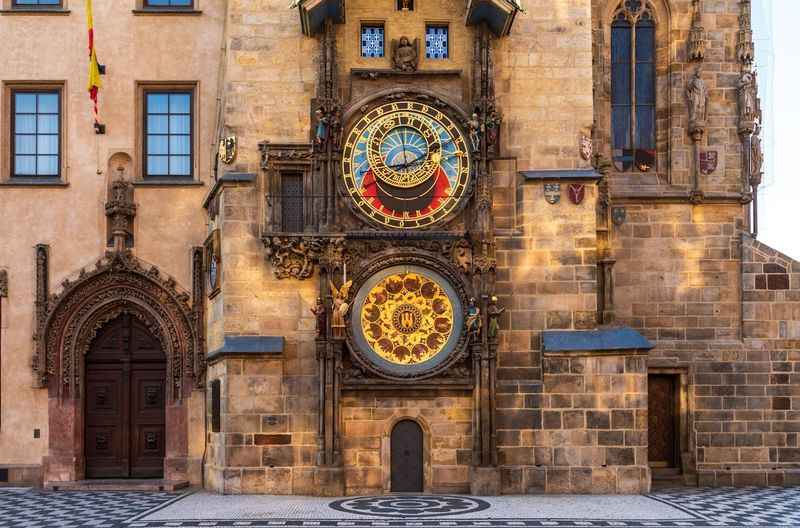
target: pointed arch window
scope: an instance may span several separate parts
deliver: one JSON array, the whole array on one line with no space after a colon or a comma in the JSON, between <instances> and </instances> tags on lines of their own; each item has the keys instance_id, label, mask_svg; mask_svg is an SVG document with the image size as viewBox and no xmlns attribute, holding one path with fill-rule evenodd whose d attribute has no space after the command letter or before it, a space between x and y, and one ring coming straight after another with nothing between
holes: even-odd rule
<instances>
[{"instance_id":1,"label":"pointed arch window","mask_svg":"<svg viewBox=\"0 0 800 528\"><path fill-rule=\"evenodd\" d=\"M611 29L611 91L613 160L617 170L648 172L656 166L656 80L655 69L656 25L651 6L643 0L623 0L615 14Z\"/></svg>"}]
</instances>

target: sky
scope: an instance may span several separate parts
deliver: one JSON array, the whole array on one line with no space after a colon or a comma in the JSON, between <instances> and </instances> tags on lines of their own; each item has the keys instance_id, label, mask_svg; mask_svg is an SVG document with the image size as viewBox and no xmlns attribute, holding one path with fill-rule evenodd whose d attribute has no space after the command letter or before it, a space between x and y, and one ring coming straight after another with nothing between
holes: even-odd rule
<instances>
[{"instance_id":1,"label":"sky","mask_svg":"<svg viewBox=\"0 0 800 528\"><path fill-rule=\"evenodd\" d=\"M800 162L800 30L800 0L753 0L753 25L756 48L756 65L759 75L759 92L764 110L765 182L759 194L759 240L793 258L800 260Z\"/></svg>"}]
</instances>

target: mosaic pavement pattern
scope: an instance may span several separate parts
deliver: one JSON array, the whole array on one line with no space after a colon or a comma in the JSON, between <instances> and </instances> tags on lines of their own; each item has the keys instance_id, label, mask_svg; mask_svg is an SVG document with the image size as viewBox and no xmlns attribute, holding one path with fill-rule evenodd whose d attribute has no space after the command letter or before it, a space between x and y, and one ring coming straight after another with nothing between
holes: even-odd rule
<instances>
[{"instance_id":1,"label":"mosaic pavement pattern","mask_svg":"<svg viewBox=\"0 0 800 528\"><path fill-rule=\"evenodd\" d=\"M201 492L180 494L129 492L47 492L24 489L0 489L0 528L68 528L91 527L114 528L199 528L203 527L306 528L605 528L800 527L800 488L688 489L660 490L646 496L515 496L478 498L454 495L404 495L377 497L359 497L335 500L317 498L254 496L223 496Z\"/></svg>"}]
</instances>

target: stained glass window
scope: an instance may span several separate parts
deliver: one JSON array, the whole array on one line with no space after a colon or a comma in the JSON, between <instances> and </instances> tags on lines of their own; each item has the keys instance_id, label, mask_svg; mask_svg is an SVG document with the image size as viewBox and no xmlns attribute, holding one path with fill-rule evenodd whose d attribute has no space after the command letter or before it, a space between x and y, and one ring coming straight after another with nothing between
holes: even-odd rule
<instances>
[{"instance_id":1,"label":"stained glass window","mask_svg":"<svg viewBox=\"0 0 800 528\"><path fill-rule=\"evenodd\" d=\"M440 25L426 25L426 32L425 40L426 48L426 58L433 59L447 59L449 56L449 27Z\"/></svg>"},{"instance_id":2,"label":"stained glass window","mask_svg":"<svg viewBox=\"0 0 800 528\"><path fill-rule=\"evenodd\" d=\"M12 130L13 134L12 149L13 168L12 173L14 177L58 177L60 173L60 131L61 127L60 116L61 104L59 91L40 91L14 90L12 94L13 114Z\"/></svg>"},{"instance_id":3,"label":"stained glass window","mask_svg":"<svg viewBox=\"0 0 800 528\"><path fill-rule=\"evenodd\" d=\"M149 177L169 177L173 176L192 177L192 92L181 91L171 92L147 91L145 97L145 142L146 166L145 175Z\"/></svg>"},{"instance_id":4,"label":"stained glass window","mask_svg":"<svg viewBox=\"0 0 800 528\"><path fill-rule=\"evenodd\" d=\"M377 58L384 57L385 41L385 33L383 25L362 25L361 30L361 51L362 57Z\"/></svg>"},{"instance_id":5,"label":"stained glass window","mask_svg":"<svg viewBox=\"0 0 800 528\"><path fill-rule=\"evenodd\" d=\"M616 169L620 171L628 171L635 168L644 173L654 168L656 159L655 72L655 23L649 4L640 0L624 0L613 19L611 35L611 91L613 158Z\"/></svg>"}]
</instances>

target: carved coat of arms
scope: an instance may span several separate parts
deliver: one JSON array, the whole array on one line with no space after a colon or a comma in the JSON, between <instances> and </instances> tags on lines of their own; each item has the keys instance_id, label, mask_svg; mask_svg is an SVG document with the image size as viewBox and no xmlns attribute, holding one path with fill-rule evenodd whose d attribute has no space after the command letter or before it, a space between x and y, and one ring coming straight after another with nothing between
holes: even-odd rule
<instances>
[{"instance_id":1,"label":"carved coat of arms","mask_svg":"<svg viewBox=\"0 0 800 528\"><path fill-rule=\"evenodd\" d=\"M544 196L546 201L550 204L555 204L559 202L561 197L561 185L558 183L544 183Z\"/></svg>"},{"instance_id":2,"label":"carved coat of arms","mask_svg":"<svg viewBox=\"0 0 800 528\"><path fill-rule=\"evenodd\" d=\"M585 197L585 184L570 184L567 189L568 193L568 198L573 204L578 205L582 203Z\"/></svg>"},{"instance_id":3,"label":"carved coat of arms","mask_svg":"<svg viewBox=\"0 0 800 528\"><path fill-rule=\"evenodd\" d=\"M704 175L708 175L712 173L717 169L718 163L718 152L709 150L700 152L699 158L700 172Z\"/></svg>"},{"instance_id":4,"label":"carved coat of arms","mask_svg":"<svg viewBox=\"0 0 800 528\"><path fill-rule=\"evenodd\" d=\"M583 160L588 161L591 159L593 151L593 143L591 138L582 134L580 142L580 155Z\"/></svg>"},{"instance_id":5,"label":"carved coat of arms","mask_svg":"<svg viewBox=\"0 0 800 528\"><path fill-rule=\"evenodd\" d=\"M235 160L237 151L237 138L234 136L220 138L218 152L218 157L221 162L225 164L231 164Z\"/></svg>"},{"instance_id":6,"label":"carved coat of arms","mask_svg":"<svg viewBox=\"0 0 800 528\"><path fill-rule=\"evenodd\" d=\"M615 225L620 226L625 222L626 218L626 211L625 207L621 207L613 207L611 213L612 221Z\"/></svg>"}]
</instances>

